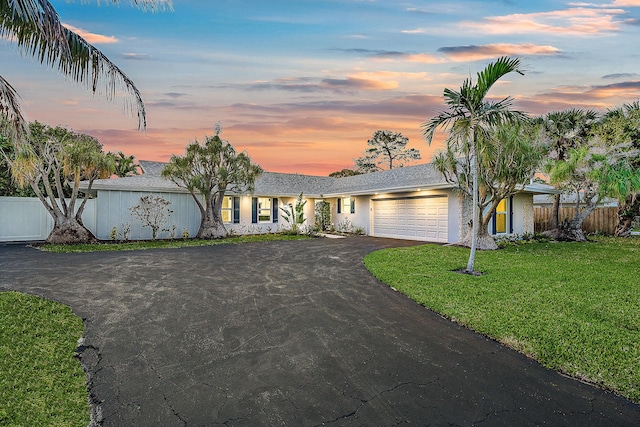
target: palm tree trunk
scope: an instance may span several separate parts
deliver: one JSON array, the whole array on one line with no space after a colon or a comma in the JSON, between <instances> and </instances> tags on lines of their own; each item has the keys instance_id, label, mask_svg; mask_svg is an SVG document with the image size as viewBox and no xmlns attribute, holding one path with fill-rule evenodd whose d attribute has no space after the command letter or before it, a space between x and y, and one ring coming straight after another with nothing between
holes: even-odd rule
<instances>
[{"instance_id":1,"label":"palm tree trunk","mask_svg":"<svg viewBox=\"0 0 640 427\"><path fill-rule=\"evenodd\" d=\"M475 139L475 135L472 135L472 150L471 155L472 159L471 172L473 176L473 195L472 218L472 234L471 249L466 271L469 273L473 272L478 238L478 231L479 227L478 220L479 216L478 207L479 192L478 179L478 169L477 146Z\"/></svg>"}]
</instances>

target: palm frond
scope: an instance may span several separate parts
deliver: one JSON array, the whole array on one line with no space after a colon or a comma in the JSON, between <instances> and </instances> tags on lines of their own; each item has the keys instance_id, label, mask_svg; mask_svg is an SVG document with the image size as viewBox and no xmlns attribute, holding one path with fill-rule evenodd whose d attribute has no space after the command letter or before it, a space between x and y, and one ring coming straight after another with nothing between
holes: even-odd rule
<instances>
[{"instance_id":1,"label":"palm frond","mask_svg":"<svg viewBox=\"0 0 640 427\"><path fill-rule=\"evenodd\" d=\"M519 58L500 57L494 62L487 65L484 70L478 73L476 87L478 91L478 98L483 99L491 88L501 77L512 72L517 72L518 74L525 75L520 69L521 64Z\"/></svg>"},{"instance_id":2,"label":"palm frond","mask_svg":"<svg viewBox=\"0 0 640 427\"><path fill-rule=\"evenodd\" d=\"M19 96L11 85L0 75L0 116L6 120L12 132L15 136L17 140L22 140L24 136L28 133L28 129L26 121L22 113L19 101Z\"/></svg>"}]
</instances>

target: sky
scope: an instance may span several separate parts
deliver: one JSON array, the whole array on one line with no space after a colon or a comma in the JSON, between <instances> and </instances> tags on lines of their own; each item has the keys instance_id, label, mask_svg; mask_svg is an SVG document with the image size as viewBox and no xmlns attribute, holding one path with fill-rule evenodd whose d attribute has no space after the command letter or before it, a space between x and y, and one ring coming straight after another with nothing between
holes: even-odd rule
<instances>
[{"instance_id":1,"label":"sky","mask_svg":"<svg viewBox=\"0 0 640 427\"><path fill-rule=\"evenodd\" d=\"M493 100L513 96L516 108L533 115L570 108L590 108L602 111L640 98L640 0L607 0L588 2L509 0L444 0L428 1L378 0L173 0L173 9L151 13L131 6L128 2L51 0L63 22L101 50L134 81L146 104L147 132L138 132L136 118L123 112L122 101L109 102L24 55L8 40L0 40L0 73L19 92L26 119L64 126L97 137L108 151L121 151L140 160L167 161L172 154L182 155L187 144L213 134L214 123L222 122L223 137L267 171L321 175L353 166L376 130L387 129L409 137L409 147L419 149L425 164L442 145L442 134L429 146L420 136L420 125L445 109L443 89L459 89L466 78L474 78L487 64L502 56L520 57L525 73L505 75L488 93Z\"/></svg>"}]
</instances>

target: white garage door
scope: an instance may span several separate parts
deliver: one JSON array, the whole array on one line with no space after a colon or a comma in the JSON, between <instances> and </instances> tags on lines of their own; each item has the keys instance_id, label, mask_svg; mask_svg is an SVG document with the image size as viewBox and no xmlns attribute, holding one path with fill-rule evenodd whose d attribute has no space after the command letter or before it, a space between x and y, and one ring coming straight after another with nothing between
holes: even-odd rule
<instances>
[{"instance_id":1,"label":"white garage door","mask_svg":"<svg viewBox=\"0 0 640 427\"><path fill-rule=\"evenodd\" d=\"M415 198L380 200L373 200L373 236L382 237L439 242L448 242L448 203L446 195L441 197Z\"/></svg>"}]
</instances>

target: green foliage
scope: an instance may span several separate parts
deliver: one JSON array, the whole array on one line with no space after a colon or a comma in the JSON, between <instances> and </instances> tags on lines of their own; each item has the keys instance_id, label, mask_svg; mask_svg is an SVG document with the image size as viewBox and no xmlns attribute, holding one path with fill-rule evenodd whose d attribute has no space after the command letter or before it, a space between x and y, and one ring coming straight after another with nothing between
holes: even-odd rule
<instances>
[{"instance_id":1,"label":"green foliage","mask_svg":"<svg viewBox=\"0 0 640 427\"><path fill-rule=\"evenodd\" d=\"M285 206L279 207L283 214L283 218L290 226L292 232L296 234L299 230L299 228L306 220L304 213L304 208L308 200L303 200L303 193L300 193L295 203L295 206L291 203L286 204Z\"/></svg>"},{"instance_id":2,"label":"green foliage","mask_svg":"<svg viewBox=\"0 0 640 427\"><path fill-rule=\"evenodd\" d=\"M484 275L478 277L454 272L464 266L466 251L458 247L432 245L384 250L367 255L364 263L379 279L420 303L471 329L487 335L532 357L548 367L593 383L621 394L640 403L640 372L637 368L640 357L640 317L637 312L640 283L637 279L637 262L640 251L640 238L621 239L598 237L595 243L536 243L509 245L503 250L478 252L478 261L482 264Z\"/></svg>"},{"instance_id":3,"label":"green foliage","mask_svg":"<svg viewBox=\"0 0 640 427\"><path fill-rule=\"evenodd\" d=\"M330 203L325 200L322 200L315 203L315 224L319 231L324 231L328 230L331 226L331 218Z\"/></svg>"},{"instance_id":4,"label":"green foliage","mask_svg":"<svg viewBox=\"0 0 640 427\"><path fill-rule=\"evenodd\" d=\"M183 156L172 155L169 161L162 170L162 176L170 180L180 187L188 190L199 208L202 221L197 237L213 237L207 234L208 230L215 227L224 230L221 213L222 204L226 191L240 194L253 191L255 181L262 172L262 168L254 164L246 152L237 153L234 147L227 141L220 139L221 127L218 122L214 128L216 133L211 137L207 137L202 145L196 140L187 146Z\"/></svg>"},{"instance_id":5,"label":"green foliage","mask_svg":"<svg viewBox=\"0 0 640 427\"><path fill-rule=\"evenodd\" d=\"M115 162L114 174L120 177L124 177L131 176L140 175L139 169L139 165L135 163L135 158L133 155L127 156L121 151L116 152L118 153L108 153L114 157L114 164Z\"/></svg>"},{"instance_id":6,"label":"green foliage","mask_svg":"<svg viewBox=\"0 0 640 427\"><path fill-rule=\"evenodd\" d=\"M0 426L87 426L89 422L89 409L83 369L74 355L78 339L82 336L84 328L82 320L73 314L68 306L33 296L12 292L0 292Z\"/></svg>"},{"instance_id":7,"label":"green foliage","mask_svg":"<svg viewBox=\"0 0 640 427\"><path fill-rule=\"evenodd\" d=\"M118 240L119 232L118 233L118 229L115 225L114 227L112 227L110 234L110 240Z\"/></svg>"},{"instance_id":8,"label":"green foliage","mask_svg":"<svg viewBox=\"0 0 640 427\"><path fill-rule=\"evenodd\" d=\"M406 149L409 139L398 132L393 132L389 130L378 130L373 134L372 138L367 141L368 148L365 150L364 155L354 160L356 169L358 173L367 173L396 168L401 167L408 163L422 159L418 150L413 148Z\"/></svg>"},{"instance_id":9,"label":"green foliage","mask_svg":"<svg viewBox=\"0 0 640 427\"><path fill-rule=\"evenodd\" d=\"M362 173L355 170L349 169L347 168L342 169L342 170L330 173L328 177L332 177L339 178L359 175Z\"/></svg>"}]
</instances>

